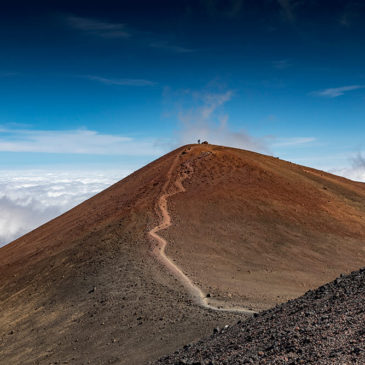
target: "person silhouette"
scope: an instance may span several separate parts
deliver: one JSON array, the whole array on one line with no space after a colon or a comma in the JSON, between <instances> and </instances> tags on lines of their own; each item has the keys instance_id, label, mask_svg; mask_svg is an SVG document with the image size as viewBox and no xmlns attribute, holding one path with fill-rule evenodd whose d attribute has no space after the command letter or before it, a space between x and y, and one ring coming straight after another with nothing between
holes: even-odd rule
<instances>
[{"instance_id":1,"label":"person silhouette","mask_svg":"<svg viewBox=\"0 0 365 365\"><path fill-rule=\"evenodd\" d=\"M200 139L198 139L198 144L200 144Z\"/></svg>"}]
</instances>

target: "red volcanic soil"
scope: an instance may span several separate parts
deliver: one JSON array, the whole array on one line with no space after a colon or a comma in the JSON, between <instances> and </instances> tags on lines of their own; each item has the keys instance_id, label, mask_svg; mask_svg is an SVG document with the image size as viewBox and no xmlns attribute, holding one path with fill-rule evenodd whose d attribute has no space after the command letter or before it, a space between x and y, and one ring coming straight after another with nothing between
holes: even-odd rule
<instances>
[{"instance_id":1,"label":"red volcanic soil","mask_svg":"<svg viewBox=\"0 0 365 365\"><path fill-rule=\"evenodd\" d=\"M172 224L157 234L166 238L166 255L191 283L209 297L212 306L264 308L298 295L333 278L340 273L360 267L365 263L365 186L330 174L296 165L274 158L246 151L210 145L191 145L182 147L162 157L66 213L0 249L0 364L48 364L53 363L88 364L141 364L169 353L182 345L208 334L214 327L232 323L245 315L204 308L192 297L188 287L161 259L160 250L156 250L157 241L147 234L163 221L160 196L167 194L167 210ZM179 180L186 192L177 192Z\"/></svg>"}]
</instances>

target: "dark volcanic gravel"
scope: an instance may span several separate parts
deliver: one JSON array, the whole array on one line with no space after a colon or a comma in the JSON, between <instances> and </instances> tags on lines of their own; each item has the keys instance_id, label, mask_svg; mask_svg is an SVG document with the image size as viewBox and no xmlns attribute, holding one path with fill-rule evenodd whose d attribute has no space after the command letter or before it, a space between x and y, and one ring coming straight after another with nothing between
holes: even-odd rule
<instances>
[{"instance_id":1,"label":"dark volcanic gravel","mask_svg":"<svg viewBox=\"0 0 365 365\"><path fill-rule=\"evenodd\" d=\"M245 321L225 329L215 329L210 337L195 344L187 345L182 349L159 360L154 364L289 364L365 364L365 268L345 276L341 276L332 282L322 286L313 291L309 291L301 297L260 313Z\"/></svg>"}]
</instances>

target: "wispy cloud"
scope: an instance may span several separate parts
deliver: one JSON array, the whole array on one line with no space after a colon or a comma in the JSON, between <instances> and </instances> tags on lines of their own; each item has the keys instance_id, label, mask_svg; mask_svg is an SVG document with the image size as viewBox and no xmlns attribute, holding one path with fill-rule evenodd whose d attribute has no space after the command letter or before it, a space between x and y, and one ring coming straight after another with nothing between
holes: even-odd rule
<instances>
[{"instance_id":1,"label":"wispy cloud","mask_svg":"<svg viewBox=\"0 0 365 365\"><path fill-rule=\"evenodd\" d=\"M315 96L329 98L333 98L344 95L346 93L345 92L364 88L365 86L365 85L349 85L351 86L346 86L334 88L330 88L322 90L316 91L311 92L310 95Z\"/></svg>"},{"instance_id":2,"label":"wispy cloud","mask_svg":"<svg viewBox=\"0 0 365 365\"><path fill-rule=\"evenodd\" d=\"M282 59L282 60L273 61L272 64L274 68L281 70L289 68L291 65L290 60L286 59Z\"/></svg>"},{"instance_id":3,"label":"wispy cloud","mask_svg":"<svg viewBox=\"0 0 365 365\"><path fill-rule=\"evenodd\" d=\"M175 53L189 53L194 52L194 50L189 48L184 47L177 45L169 43L171 42L165 41L154 41L150 43L149 42L149 47L154 48L170 51L174 52Z\"/></svg>"},{"instance_id":4,"label":"wispy cloud","mask_svg":"<svg viewBox=\"0 0 365 365\"><path fill-rule=\"evenodd\" d=\"M352 23L352 14L350 14L347 12L346 12L342 14L339 20L339 22L342 26L346 27L350 27Z\"/></svg>"},{"instance_id":5,"label":"wispy cloud","mask_svg":"<svg viewBox=\"0 0 365 365\"><path fill-rule=\"evenodd\" d=\"M286 19L291 23L295 23L296 19L294 11L294 3L296 3L292 0L278 0L279 5L281 8Z\"/></svg>"},{"instance_id":6,"label":"wispy cloud","mask_svg":"<svg viewBox=\"0 0 365 365\"><path fill-rule=\"evenodd\" d=\"M1 78L11 77L16 76L20 74L17 72L7 72L3 71L1 72L0 70L0 78Z\"/></svg>"},{"instance_id":7,"label":"wispy cloud","mask_svg":"<svg viewBox=\"0 0 365 365\"><path fill-rule=\"evenodd\" d=\"M359 168L363 168L365 171L365 157L359 152L353 159L353 163L354 167Z\"/></svg>"},{"instance_id":8,"label":"wispy cloud","mask_svg":"<svg viewBox=\"0 0 365 365\"><path fill-rule=\"evenodd\" d=\"M200 0L200 3L204 11L211 17L221 17L234 18L238 16L242 13L243 3L244 5L244 0Z\"/></svg>"},{"instance_id":9,"label":"wispy cloud","mask_svg":"<svg viewBox=\"0 0 365 365\"><path fill-rule=\"evenodd\" d=\"M343 3L344 8L342 13L339 18L339 24L345 27L350 27L355 24L362 20L362 15L365 9L365 5L363 1L348 1Z\"/></svg>"},{"instance_id":10,"label":"wispy cloud","mask_svg":"<svg viewBox=\"0 0 365 365\"><path fill-rule=\"evenodd\" d=\"M36 152L40 153L81 154L108 155L145 156L149 155L154 156L161 154L163 152L153 139L134 139L129 137L100 133L96 131L86 129L70 130L45 130L3 129L0 135L0 151L15 152Z\"/></svg>"},{"instance_id":11,"label":"wispy cloud","mask_svg":"<svg viewBox=\"0 0 365 365\"><path fill-rule=\"evenodd\" d=\"M130 37L131 33L126 29L126 25L121 23L115 23L89 18L73 16L67 16L66 21L69 26L73 28L92 35L101 37L106 38L123 38L125 39Z\"/></svg>"},{"instance_id":12,"label":"wispy cloud","mask_svg":"<svg viewBox=\"0 0 365 365\"><path fill-rule=\"evenodd\" d=\"M317 140L313 137L293 137L291 138L279 138L275 139L276 141L271 145L274 147L284 147L295 146L306 145Z\"/></svg>"},{"instance_id":13,"label":"wispy cloud","mask_svg":"<svg viewBox=\"0 0 365 365\"><path fill-rule=\"evenodd\" d=\"M28 171L1 171L0 178L0 247L68 210L97 193L101 191L130 173L132 171L89 171L79 172L30 170Z\"/></svg>"},{"instance_id":14,"label":"wispy cloud","mask_svg":"<svg viewBox=\"0 0 365 365\"><path fill-rule=\"evenodd\" d=\"M75 16L73 15L63 16L63 23L70 27L86 34L101 38L116 39L124 39L126 40L131 38L135 41L134 45L138 45L144 47L153 48L180 54L193 52L196 50L180 45L171 38L168 40L166 36L151 33L151 32L133 29L132 31L125 23L118 23L92 18Z\"/></svg>"},{"instance_id":15,"label":"wispy cloud","mask_svg":"<svg viewBox=\"0 0 365 365\"><path fill-rule=\"evenodd\" d=\"M108 78L92 75L87 75L85 76L81 76L83 77L93 81L95 81L108 85L130 86L152 86L156 85L156 82L150 81L151 80L139 79L124 79L112 78Z\"/></svg>"},{"instance_id":16,"label":"wispy cloud","mask_svg":"<svg viewBox=\"0 0 365 365\"><path fill-rule=\"evenodd\" d=\"M230 6L226 11L225 13L227 17L232 18L239 16L241 14L244 2L244 0L231 0L230 2Z\"/></svg>"},{"instance_id":17,"label":"wispy cloud","mask_svg":"<svg viewBox=\"0 0 365 365\"><path fill-rule=\"evenodd\" d=\"M248 133L242 130L232 130L228 124L229 116L224 110L224 105L231 100L234 94L232 90L218 91L205 90L201 91L182 90L172 96L175 102L177 98L181 100L174 104L173 108L178 110L177 116L180 126L177 135L177 144L183 144L194 143L199 139L208 141L213 144L217 144L258 151L266 151L267 149L264 141L249 135Z\"/></svg>"}]
</instances>

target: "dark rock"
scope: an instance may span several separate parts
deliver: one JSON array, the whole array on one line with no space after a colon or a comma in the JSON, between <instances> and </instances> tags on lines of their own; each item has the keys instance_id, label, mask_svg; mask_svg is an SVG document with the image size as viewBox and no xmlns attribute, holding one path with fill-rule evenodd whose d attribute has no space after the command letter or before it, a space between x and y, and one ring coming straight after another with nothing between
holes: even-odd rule
<instances>
[{"instance_id":1,"label":"dark rock","mask_svg":"<svg viewBox=\"0 0 365 365\"><path fill-rule=\"evenodd\" d=\"M301 297L255 315L248 319L222 330L217 327L213 331L215 335L183 349L168 357L160 359L156 364L179 364L180 359L185 359L187 364L202 363L206 364L213 359L215 364L317 364L365 364L365 332L364 328L365 296L365 270L362 269L347 276L343 275L332 282L322 286L316 290L311 290Z\"/></svg>"}]
</instances>

